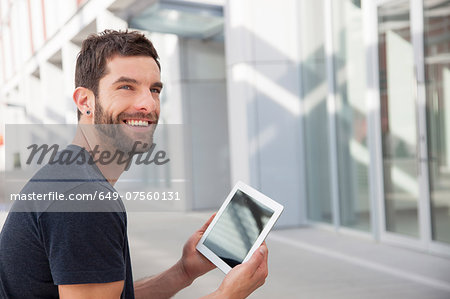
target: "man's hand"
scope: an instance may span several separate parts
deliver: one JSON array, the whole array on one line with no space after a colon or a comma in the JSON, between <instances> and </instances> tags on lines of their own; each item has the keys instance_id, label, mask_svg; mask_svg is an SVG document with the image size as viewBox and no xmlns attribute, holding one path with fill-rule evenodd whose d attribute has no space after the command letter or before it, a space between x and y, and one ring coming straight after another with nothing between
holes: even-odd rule
<instances>
[{"instance_id":1,"label":"man's hand","mask_svg":"<svg viewBox=\"0 0 450 299\"><path fill-rule=\"evenodd\" d=\"M198 277L206 273L215 268L215 265L213 264L198 251L196 250L196 246L199 241L216 214L214 213L204 225L190 237L184 246L183 251L182 257L179 262L188 280L192 282L194 280Z\"/></svg>"},{"instance_id":2,"label":"man's hand","mask_svg":"<svg viewBox=\"0 0 450 299\"><path fill-rule=\"evenodd\" d=\"M182 289L188 286L198 277L215 268L215 266L199 252L195 248L198 242L201 238L214 217L215 213L203 226L190 237L184 246L181 259L173 266L169 269L158 275L134 283L136 298L169 298ZM203 298L219 298L236 299L245 298L264 283L268 273L267 264L268 252L265 241L252 256L250 260L233 268L227 275L217 291Z\"/></svg>"},{"instance_id":3,"label":"man's hand","mask_svg":"<svg viewBox=\"0 0 450 299\"><path fill-rule=\"evenodd\" d=\"M267 263L268 257L268 250L265 241L252 256L250 260L235 267L229 272L217 291L203 298L217 298L238 299L245 298L258 288L263 285L268 274L268 267Z\"/></svg>"}]
</instances>

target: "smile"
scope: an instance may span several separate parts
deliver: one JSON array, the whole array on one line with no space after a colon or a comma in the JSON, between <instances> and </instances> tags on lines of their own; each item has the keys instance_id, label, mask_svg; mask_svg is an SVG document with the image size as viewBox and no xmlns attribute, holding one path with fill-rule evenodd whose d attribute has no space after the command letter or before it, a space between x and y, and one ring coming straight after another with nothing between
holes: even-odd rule
<instances>
[{"instance_id":1,"label":"smile","mask_svg":"<svg viewBox=\"0 0 450 299\"><path fill-rule=\"evenodd\" d=\"M147 127L149 126L149 122L145 120L124 120L124 122L128 125L138 127Z\"/></svg>"}]
</instances>

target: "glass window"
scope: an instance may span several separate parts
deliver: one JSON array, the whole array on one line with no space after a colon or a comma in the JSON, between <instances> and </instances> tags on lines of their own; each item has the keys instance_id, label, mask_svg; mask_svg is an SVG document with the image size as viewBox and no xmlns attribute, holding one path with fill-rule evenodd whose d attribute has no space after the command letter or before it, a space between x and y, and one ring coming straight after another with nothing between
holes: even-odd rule
<instances>
[{"instance_id":1,"label":"glass window","mask_svg":"<svg viewBox=\"0 0 450 299\"><path fill-rule=\"evenodd\" d=\"M330 168L329 155L328 130L327 97L328 90L327 86L324 41L325 41L323 21L324 19L324 12L323 1L301 1L301 9L301 60L302 96L304 111L305 161L305 165L307 181L307 215L310 220L332 223Z\"/></svg>"},{"instance_id":2,"label":"glass window","mask_svg":"<svg viewBox=\"0 0 450 299\"><path fill-rule=\"evenodd\" d=\"M450 20L449 1L424 1L424 8L425 74L426 88L428 145L428 153L431 205L432 226L433 240L450 244L450 120L450 37L449 33L450 27Z\"/></svg>"},{"instance_id":3,"label":"glass window","mask_svg":"<svg viewBox=\"0 0 450 299\"><path fill-rule=\"evenodd\" d=\"M335 51L334 62L336 98L336 122L338 166L338 177L340 208L340 225L366 231L370 231L370 206L368 178L369 164L369 152L367 144L367 133L366 102L365 97L366 83L365 52L363 36L363 23L362 18L363 14L360 1L354 0L333 1L333 44Z\"/></svg>"},{"instance_id":4,"label":"glass window","mask_svg":"<svg viewBox=\"0 0 450 299\"><path fill-rule=\"evenodd\" d=\"M410 14L409 0L385 3L378 8L378 47L380 99L383 161L384 197L385 204L386 230L392 232L415 237L419 236L418 217L419 184L418 179L417 151L418 145L417 134L416 105L414 93L414 68L413 47L411 39Z\"/></svg>"}]
</instances>

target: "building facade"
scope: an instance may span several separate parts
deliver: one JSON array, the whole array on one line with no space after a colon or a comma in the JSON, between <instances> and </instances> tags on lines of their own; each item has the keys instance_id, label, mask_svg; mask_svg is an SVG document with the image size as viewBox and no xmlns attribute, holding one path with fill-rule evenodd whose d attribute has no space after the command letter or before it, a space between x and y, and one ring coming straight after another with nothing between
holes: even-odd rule
<instances>
[{"instance_id":1,"label":"building facade","mask_svg":"<svg viewBox=\"0 0 450 299\"><path fill-rule=\"evenodd\" d=\"M185 209L216 208L237 179L247 182L283 204L286 208L278 223L280 227L292 227L309 224L442 255L450 256L450 1L444 0L258 0L162 0L158 1L118 0L61 1L55 0L1 0L0 4L1 28L0 36L1 126L11 123L76 123L76 108L72 101L74 63L82 41L88 34L110 28L115 29L134 28L148 33L160 53L165 87L162 103L162 119L163 123L187 125L190 130L184 141L186 170L192 178L191 197ZM2 163L5 170L13 166L8 158Z\"/></svg>"}]
</instances>

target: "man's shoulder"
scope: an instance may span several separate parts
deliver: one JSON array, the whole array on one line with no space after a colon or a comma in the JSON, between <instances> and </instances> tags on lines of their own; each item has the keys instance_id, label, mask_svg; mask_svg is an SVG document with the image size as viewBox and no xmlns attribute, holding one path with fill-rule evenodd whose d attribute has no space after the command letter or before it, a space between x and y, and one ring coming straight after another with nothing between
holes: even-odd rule
<instances>
[{"instance_id":1,"label":"man's shoulder","mask_svg":"<svg viewBox=\"0 0 450 299\"><path fill-rule=\"evenodd\" d=\"M104 177L96 166L88 161L90 157L88 153L82 148L74 146L70 146L64 151L73 151L75 156L85 155L81 159L83 163L77 163L77 160L67 163L57 163L47 164L37 171L20 192L21 196L19 201L15 203L13 209L17 211L23 211L44 212L48 211L61 212L75 212L108 211L123 212L124 208L122 202L118 202L120 198L117 192Z\"/></svg>"},{"instance_id":2,"label":"man's shoulder","mask_svg":"<svg viewBox=\"0 0 450 299\"><path fill-rule=\"evenodd\" d=\"M90 155L82 148L74 145L70 145L65 149L57 153L56 159L57 163L49 163L45 165L37 171L21 191L21 193L55 191L62 193L75 188L81 185L90 185L107 188L107 185L103 184L106 180L95 165L89 161ZM76 158L76 159L64 162L59 160L58 156L67 151L71 151Z\"/></svg>"}]
</instances>

